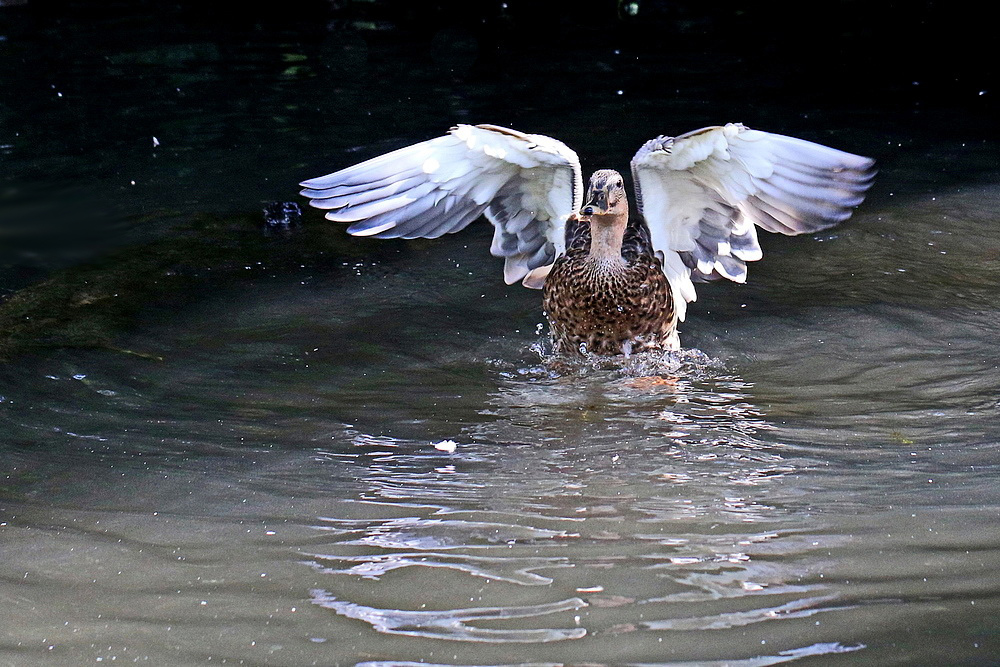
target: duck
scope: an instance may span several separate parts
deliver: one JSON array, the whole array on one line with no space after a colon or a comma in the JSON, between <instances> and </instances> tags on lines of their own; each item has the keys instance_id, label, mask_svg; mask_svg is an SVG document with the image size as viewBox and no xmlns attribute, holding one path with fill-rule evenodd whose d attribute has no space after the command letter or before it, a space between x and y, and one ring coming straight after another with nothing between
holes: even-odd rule
<instances>
[{"instance_id":1,"label":"duck","mask_svg":"<svg viewBox=\"0 0 1000 667\"><path fill-rule=\"evenodd\" d=\"M844 222L862 202L876 175L875 160L810 141L729 123L672 136L660 135L642 144L630 163L636 213L632 214L623 175L614 169L595 170L584 189L579 155L558 139L489 124L453 126L447 133L302 182L300 194L332 221L348 224L348 234L381 238L435 238L460 231L482 217L494 226L490 253L504 260L504 282L542 290L542 305L556 354L628 355L647 350L680 350L678 325L685 320L687 305L697 299L695 283L726 279L740 284L747 281L747 263L762 259L757 229L788 235L813 233Z\"/></svg>"}]
</instances>

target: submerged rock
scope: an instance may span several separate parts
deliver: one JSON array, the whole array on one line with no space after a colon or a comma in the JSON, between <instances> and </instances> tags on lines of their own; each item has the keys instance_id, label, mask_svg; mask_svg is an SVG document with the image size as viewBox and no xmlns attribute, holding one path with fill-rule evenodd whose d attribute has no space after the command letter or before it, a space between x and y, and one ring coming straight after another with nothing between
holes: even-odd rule
<instances>
[{"instance_id":1,"label":"submerged rock","mask_svg":"<svg viewBox=\"0 0 1000 667\"><path fill-rule=\"evenodd\" d=\"M298 269L306 263L315 264L367 253L368 244L357 244L329 225L304 226L305 233L295 235L295 244L277 244L260 233L258 216L237 215L224 217L202 216L177 229L170 238L113 252L97 262L60 271L44 281L19 290L0 303L0 361L8 361L25 352L38 349L66 347L115 349L124 352L139 353L117 347L115 342L140 313L158 305L178 305L196 297L195 284L231 279L247 279L264 271L281 272Z\"/></svg>"}]
</instances>

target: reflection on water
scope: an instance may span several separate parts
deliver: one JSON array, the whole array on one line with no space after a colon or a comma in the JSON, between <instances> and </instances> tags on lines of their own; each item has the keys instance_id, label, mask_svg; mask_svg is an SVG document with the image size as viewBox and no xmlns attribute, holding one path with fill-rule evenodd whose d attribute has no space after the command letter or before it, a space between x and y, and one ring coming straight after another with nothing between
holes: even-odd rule
<instances>
[{"instance_id":1,"label":"reflection on water","mask_svg":"<svg viewBox=\"0 0 1000 667\"><path fill-rule=\"evenodd\" d=\"M583 600L574 598L554 603L525 607L472 608L438 611L409 611L378 609L338 600L326 591L312 591L313 602L346 617L357 619L370 623L375 630L380 632L459 641L496 643L540 643L583 638L586 634L585 628L561 629L512 629L480 628L469 625L470 621L485 621L518 618L531 618L559 612L574 611L587 606Z\"/></svg>"},{"instance_id":2,"label":"reflection on water","mask_svg":"<svg viewBox=\"0 0 1000 667\"><path fill-rule=\"evenodd\" d=\"M640 667L668 664L672 667L762 667L785 663L804 658L852 652L864 647L846 647L836 643L819 644L783 651L776 655L767 655L744 660L704 661L700 660L695 662L681 661L672 661L668 663L633 663ZM460 665L445 665L438 663L399 661L368 661L357 663L357 667L415 667L419 665L423 667L473 667ZM561 663L544 663L527 662L514 665L495 665L492 667L560 667Z\"/></svg>"},{"instance_id":3,"label":"reflection on water","mask_svg":"<svg viewBox=\"0 0 1000 667\"><path fill-rule=\"evenodd\" d=\"M545 367L516 368L497 362L501 385L482 410L491 419L464 432L454 454L441 454L428 442L405 442L356 434L352 443L367 455L360 511L374 516L368 519L323 516L314 528L327 537L319 550L315 544L302 553L306 563L324 575L368 580L362 599L395 599L398 609L372 607L322 588L312 591L313 602L344 616L369 622L376 631L465 641L542 642L584 638L589 632L606 639L640 632L653 634L734 629L757 623L809 618L819 613L849 609L831 586L809 579L810 570L782 565L780 558L796 562L844 542L843 538L801 535L802 527L786 511L764 501L761 489L797 472L801 463L755 437L773 428L747 400L748 385L699 351L681 355L653 353L624 360L592 359L574 362L557 372ZM480 591L470 601L489 599L482 591L502 585L548 588L544 597L504 594L510 605L431 610L424 594L412 599L402 578L431 577L447 590ZM576 610L574 629L471 625L508 618L525 618ZM752 660L788 660L811 653L789 648L790 654ZM845 650L836 642L817 652ZM333 453L320 453L323 461L337 461ZM546 600L527 606L517 600ZM469 575L486 583L472 584Z\"/></svg>"}]
</instances>

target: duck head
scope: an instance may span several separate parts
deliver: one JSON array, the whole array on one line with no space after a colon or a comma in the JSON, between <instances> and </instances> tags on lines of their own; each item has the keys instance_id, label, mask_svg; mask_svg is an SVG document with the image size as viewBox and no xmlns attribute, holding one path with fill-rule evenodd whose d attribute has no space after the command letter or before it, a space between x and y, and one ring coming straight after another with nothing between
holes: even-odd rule
<instances>
[{"instance_id":1,"label":"duck head","mask_svg":"<svg viewBox=\"0 0 1000 667\"><path fill-rule=\"evenodd\" d=\"M621 254L622 242L628 219L628 201L621 174L613 170L599 170L591 176L584 204L579 213L580 220L589 223L591 236L590 251L588 259L591 265L601 271L615 271L620 269L624 264Z\"/></svg>"},{"instance_id":2,"label":"duck head","mask_svg":"<svg viewBox=\"0 0 1000 667\"><path fill-rule=\"evenodd\" d=\"M588 217L595 216L628 216L628 203L623 179L620 173L614 170L605 169L594 172L590 179L585 199L585 203L580 212L582 216Z\"/></svg>"}]
</instances>

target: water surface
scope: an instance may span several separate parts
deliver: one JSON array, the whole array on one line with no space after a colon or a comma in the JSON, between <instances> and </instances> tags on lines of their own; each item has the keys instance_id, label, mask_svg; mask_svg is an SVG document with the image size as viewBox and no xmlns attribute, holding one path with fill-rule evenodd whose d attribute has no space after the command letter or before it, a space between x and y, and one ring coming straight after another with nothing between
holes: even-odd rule
<instances>
[{"instance_id":1,"label":"water surface","mask_svg":"<svg viewBox=\"0 0 1000 667\"><path fill-rule=\"evenodd\" d=\"M641 140L718 121L741 120L874 155L883 166L875 191L850 223L808 238L769 238L747 285L703 285L683 329L684 354L553 367L545 362L538 293L504 286L483 225L435 242L341 240L314 215L288 234L269 234L255 221L216 230L233 255L189 258L182 280L162 286L116 330L112 346L32 348L0 367L0 662L7 664L443 664L995 664L999 659L1000 488L996 483L1000 442L1000 235L996 144L976 135L979 107L914 106L901 94L834 105L818 89L792 94L776 71L717 85L727 63L610 48L595 55L599 77L580 58L515 51L515 64L538 63L534 77L494 79L455 65L474 41L446 33L401 69L405 45L361 31L248 33L233 40L194 29L155 35L103 23L91 42L80 27L37 82L11 74L28 97L5 100L0 125L9 172L1 269L7 293L109 256L125 263L201 215L220 212L253 221L264 201L294 199L297 181L441 132L455 121L495 122L557 135L579 150L589 167L622 167ZM0 41L0 49L30 57L55 38L46 32ZM673 82L669 91L643 85L656 71ZM128 77L142 89L128 93L118 77Z\"/></svg>"}]
</instances>

